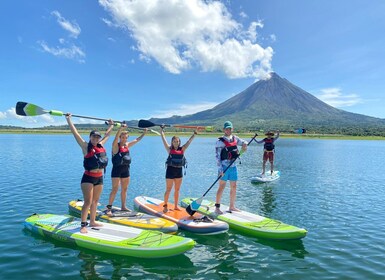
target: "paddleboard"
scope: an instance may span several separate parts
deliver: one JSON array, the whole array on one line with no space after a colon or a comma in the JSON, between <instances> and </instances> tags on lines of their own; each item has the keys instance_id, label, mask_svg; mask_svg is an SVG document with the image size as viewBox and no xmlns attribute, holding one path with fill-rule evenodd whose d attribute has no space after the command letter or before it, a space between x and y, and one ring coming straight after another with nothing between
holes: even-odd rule
<instances>
[{"instance_id":1,"label":"paddleboard","mask_svg":"<svg viewBox=\"0 0 385 280\"><path fill-rule=\"evenodd\" d=\"M135 207L140 211L167 219L176 223L179 228L198 234L210 235L223 233L228 231L229 225L225 222L217 220L214 220L199 213L196 213L192 216L189 215L183 207L179 207L181 210L174 210L174 205L168 202L168 207L169 211L163 214L163 207L164 201L159 199L143 196L139 196L134 199Z\"/></svg>"},{"instance_id":2,"label":"paddleboard","mask_svg":"<svg viewBox=\"0 0 385 280\"><path fill-rule=\"evenodd\" d=\"M112 216L106 214L106 211L97 210L97 219L107 222L126 226L130 226L142 229L151 230L157 230L166 233L172 234L177 232L178 228L177 224L173 222L166 219L134 211L121 211L120 208L112 206ZM74 200L70 201L68 206L70 213L73 213L80 217L83 204L83 200Z\"/></svg>"},{"instance_id":3,"label":"paddleboard","mask_svg":"<svg viewBox=\"0 0 385 280\"><path fill-rule=\"evenodd\" d=\"M251 177L251 182L254 183L262 183L271 182L276 180L280 178L280 171L273 171L273 173L272 175L270 171L266 171L264 175L259 174L253 177Z\"/></svg>"},{"instance_id":4,"label":"paddleboard","mask_svg":"<svg viewBox=\"0 0 385 280\"><path fill-rule=\"evenodd\" d=\"M244 211L236 211L228 212L223 210L230 208L228 206L221 204L221 209L224 214L219 215L215 214L215 202L207 200L203 200L202 203L197 211L203 214L216 218L229 224L230 228L252 236L271 239L299 239L305 237L307 233L305 229L286 224L280 221L264 217L259 215ZM186 207L197 198L186 198L181 201L181 205Z\"/></svg>"},{"instance_id":5,"label":"paddleboard","mask_svg":"<svg viewBox=\"0 0 385 280\"><path fill-rule=\"evenodd\" d=\"M24 224L25 228L35 233L70 244L75 244L80 247L111 254L143 258L156 258L167 257L181 254L193 248L196 242L191 239L163 233L158 231L154 231L144 230L136 228L101 222L103 226L93 227L87 227L88 233L80 233L80 219L67 215L41 214L34 214L25 220Z\"/></svg>"}]
</instances>

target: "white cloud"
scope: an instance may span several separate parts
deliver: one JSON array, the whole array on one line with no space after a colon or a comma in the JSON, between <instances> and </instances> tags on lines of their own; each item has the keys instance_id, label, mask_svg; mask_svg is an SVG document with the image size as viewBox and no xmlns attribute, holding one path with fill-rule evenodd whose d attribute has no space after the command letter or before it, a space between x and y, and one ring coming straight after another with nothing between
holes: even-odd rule
<instances>
[{"instance_id":1,"label":"white cloud","mask_svg":"<svg viewBox=\"0 0 385 280\"><path fill-rule=\"evenodd\" d=\"M51 54L57 57L62 57L75 60L81 63L85 63L85 53L82 49L71 42L79 36L81 32L79 25L74 21L70 22L63 17L61 15L58 11L52 11L51 14L56 17L58 24L65 30L69 32L69 39L67 40L63 38L58 38L59 42L62 46L58 46L54 47L50 46L43 40L37 42L40 46L43 51Z\"/></svg>"},{"instance_id":2,"label":"white cloud","mask_svg":"<svg viewBox=\"0 0 385 280\"><path fill-rule=\"evenodd\" d=\"M324 102L334 107L340 108L341 107L347 107L355 105L363 102L363 100L356 94L345 94L345 95L342 93L340 88L325 88L327 89L322 89L320 94L319 94L315 96Z\"/></svg>"},{"instance_id":3,"label":"white cloud","mask_svg":"<svg viewBox=\"0 0 385 280\"><path fill-rule=\"evenodd\" d=\"M71 22L67 20L63 17L61 15L58 11L54 11L50 13L55 16L57 19L58 24L65 30L69 32L71 37L76 38L78 37L81 32L81 30L79 26L75 21Z\"/></svg>"},{"instance_id":4,"label":"white cloud","mask_svg":"<svg viewBox=\"0 0 385 280\"><path fill-rule=\"evenodd\" d=\"M188 115L203 111L209 109L213 108L214 106L218 105L218 103L206 102L205 103L195 104L181 104L173 106L173 109L160 111L156 112L155 115L149 117L160 118L165 118L170 117L176 115L181 116Z\"/></svg>"},{"instance_id":5,"label":"white cloud","mask_svg":"<svg viewBox=\"0 0 385 280\"><path fill-rule=\"evenodd\" d=\"M62 57L75 60L81 63L84 63L85 61L84 59L86 55L85 54L82 49L74 45L66 47L61 47L57 46L57 47L49 47L45 41L39 41L38 43L42 48L43 51L51 54L58 57Z\"/></svg>"},{"instance_id":6,"label":"white cloud","mask_svg":"<svg viewBox=\"0 0 385 280\"><path fill-rule=\"evenodd\" d=\"M271 63L273 52L271 47L264 48L255 43L257 36L256 27L263 27L262 22L252 22L247 30L242 25L234 20L224 4L218 1L188 0L135 0L131 1L117 0L99 0L100 5L104 7L111 15L113 23L125 30L129 30L130 34L137 44L136 48L140 53L140 59L148 62L153 59L171 73L178 74L197 65L203 71L220 71L224 73L230 78L242 78L247 77L264 78L271 70ZM104 20L110 26L109 21Z\"/></svg>"}]
</instances>

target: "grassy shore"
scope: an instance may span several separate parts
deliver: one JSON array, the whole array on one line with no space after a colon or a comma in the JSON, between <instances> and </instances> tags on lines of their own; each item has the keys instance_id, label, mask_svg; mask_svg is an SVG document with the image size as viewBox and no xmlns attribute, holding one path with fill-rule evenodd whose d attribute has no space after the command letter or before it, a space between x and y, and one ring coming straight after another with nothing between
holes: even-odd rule
<instances>
[{"instance_id":1,"label":"grassy shore","mask_svg":"<svg viewBox=\"0 0 385 280\"><path fill-rule=\"evenodd\" d=\"M281 133L280 137L284 138L307 139L327 139L350 140L385 140L385 137L377 136L353 136L349 135L329 134L318 134L314 133L300 134L293 134ZM66 134L71 134L70 130L57 130L35 129L4 129L0 130L0 134L45 134L49 135ZM200 132L198 136L205 137L219 137L224 135L220 133L208 132ZM167 132L166 130L166 135L170 135L187 136L192 134L192 132ZM252 133L239 133L235 132L235 134L242 138L247 139L252 137L255 135ZM79 130L79 133L84 134L88 134L91 130ZM132 135L139 135L142 133L134 130L129 133ZM147 136L158 136L155 134L148 131ZM264 134L262 133L257 136L257 139L263 138ZM117 130L115 130L111 133L113 133Z\"/></svg>"}]
</instances>

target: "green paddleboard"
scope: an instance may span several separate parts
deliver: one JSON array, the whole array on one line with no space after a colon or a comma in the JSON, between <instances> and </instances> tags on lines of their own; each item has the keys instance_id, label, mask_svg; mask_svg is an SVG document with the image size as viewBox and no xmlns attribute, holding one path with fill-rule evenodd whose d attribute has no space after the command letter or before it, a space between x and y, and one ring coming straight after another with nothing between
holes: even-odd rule
<instances>
[{"instance_id":1,"label":"green paddleboard","mask_svg":"<svg viewBox=\"0 0 385 280\"><path fill-rule=\"evenodd\" d=\"M76 245L85 248L106 253L143 258L159 258L172 256L184 253L194 247L195 241L191 239L173 235L167 234L157 231L144 230L132 227L124 226L108 223L100 223L104 226L92 227L87 227L88 233L80 233L80 219L66 215L42 214L34 214L26 219L24 223L25 228L33 232L67 243Z\"/></svg>"},{"instance_id":2,"label":"green paddleboard","mask_svg":"<svg viewBox=\"0 0 385 280\"><path fill-rule=\"evenodd\" d=\"M228 223L231 228L245 234L261 238L286 240L291 239L300 239L306 236L307 232L305 229L286 224L280 221L264 217L259 215L244 211L232 211L231 213L224 210L229 208L228 206L221 204L221 209L223 214L219 215L215 214L215 202L207 200L203 200L197 212L210 216ZM191 202L196 200L196 198L186 198L181 201L181 206L186 207L191 204Z\"/></svg>"}]
</instances>

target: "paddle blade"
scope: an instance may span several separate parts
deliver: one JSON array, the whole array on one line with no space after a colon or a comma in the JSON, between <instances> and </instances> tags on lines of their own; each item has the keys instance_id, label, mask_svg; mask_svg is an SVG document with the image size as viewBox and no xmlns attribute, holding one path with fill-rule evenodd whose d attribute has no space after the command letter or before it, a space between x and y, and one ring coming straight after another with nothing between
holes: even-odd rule
<instances>
[{"instance_id":1,"label":"paddle blade","mask_svg":"<svg viewBox=\"0 0 385 280\"><path fill-rule=\"evenodd\" d=\"M139 119L138 126L138 127L142 128L146 128L155 126L155 124L150 121L141 119L140 121Z\"/></svg>"},{"instance_id":2,"label":"paddle blade","mask_svg":"<svg viewBox=\"0 0 385 280\"><path fill-rule=\"evenodd\" d=\"M187 206L185 210L186 210L187 213L191 216L192 216L197 212L191 208L191 204Z\"/></svg>"},{"instance_id":3,"label":"paddle blade","mask_svg":"<svg viewBox=\"0 0 385 280\"><path fill-rule=\"evenodd\" d=\"M203 197L202 197L198 198L198 199L191 202L186 209L186 211L190 216L194 215L194 214L199 208L200 207L203 200Z\"/></svg>"},{"instance_id":4,"label":"paddle blade","mask_svg":"<svg viewBox=\"0 0 385 280\"><path fill-rule=\"evenodd\" d=\"M22 116L35 116L44 114L49 112L36 105L30 103L22 102L17 102L16 107L16 114Z\"/></svg>"}]
</instances>

